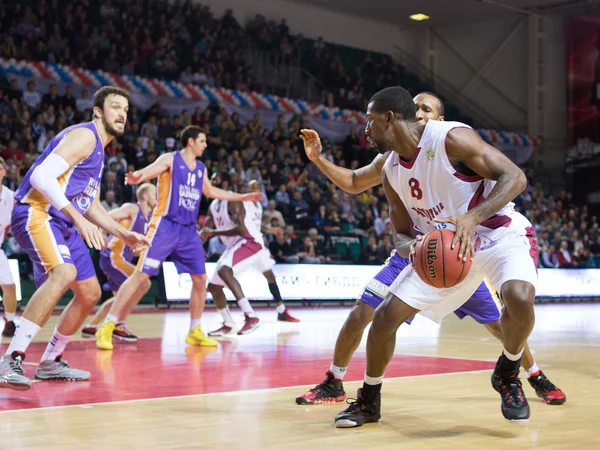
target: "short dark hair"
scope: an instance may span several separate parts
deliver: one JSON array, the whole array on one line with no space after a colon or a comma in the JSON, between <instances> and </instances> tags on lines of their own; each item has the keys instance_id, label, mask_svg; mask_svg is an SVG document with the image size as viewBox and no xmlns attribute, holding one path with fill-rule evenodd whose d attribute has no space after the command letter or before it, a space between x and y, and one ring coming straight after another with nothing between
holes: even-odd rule
<instances>
[{"instance_id":1,"label":"short dark hair","mask_svg":"<svg viewBox=\"0 0 600 450\"><path fill-rule=\"evenodd\" d=\"M129 92L121 88L113 86L104 86L97 90L94 94L92 98L92 104L93 108L97 107L103 110L104 103L106 99L109 95L116 95L124 97L129 103L130 97Z\"/></svg>"},{"instance_id":2,"label":"short dark hair","mask_svg":"<svg viewBox=\"0 0 600 450\"><path fill-rule=\"evenodd\" d=\"M445 106L443 101L440 96L432 92L428 91L423 91L418 94L418 95L425 94L423 95L428 95L435 98L438 102L440 106L439 111L440 116L444 116L445 112Z\"/></svg>"},{"instance_id":3,"label":"short dark hair","mask_svg":"<svg viewBox=\"0 0 600 450\"><path fill-rule=\"evenodd\" d=\"M383 89L372 96L369 103L373 103L372 109L376 112L383 113L390 111L401 116L403 120L412 121L416 120L416 106L410 93L405 89L399 86L394 86Z\"/></svg>"},{"instance_id":4,"label":"short dark hair","mask_svg":"<svg viewBox=\"0 0 600 450\"><path fill-rule=\"evenodd\" d=\"M189 125L183 129L181 134L180 141L182 147L186 147L189 139L196 140L200 134L205 134L205 131L201 127L194 125Z\"/></svg>"}]
</instances>

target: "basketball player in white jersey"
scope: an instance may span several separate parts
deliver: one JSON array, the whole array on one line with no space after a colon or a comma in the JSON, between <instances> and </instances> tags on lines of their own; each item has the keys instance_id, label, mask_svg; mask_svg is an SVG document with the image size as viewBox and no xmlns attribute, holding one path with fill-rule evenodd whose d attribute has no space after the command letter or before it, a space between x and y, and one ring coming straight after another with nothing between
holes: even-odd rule
<instances>
[{"instance_id":1,"label":"basketball player in white jersey","mask_svg":"<svg viewBox=\"0 0 600 450\"><path fill-rule=\"evenodd\" d=\"M375 312L367 344L367 368L363 385L355 401L335 418L337 427L353 427L380 420L381 385L386 367L394 354L396 328L422 310L438 320L459 307L470 297L485 276L489 278L494 289L499 292L505 305L501 319L504 349L492 375L492 386L501 394L501 410L507 420L520 422L529 420L530 412L518 375L523 346L533 328L534 320L533 305L537 280L537 247L532 226L526 218L515 211L511 202L526 186L526 178L522 171L500 152L487 144L468 126L457 122L417 121L414 103L409 93L401 87L390 87L372 96L367 109L366 133L371 144L382 154L392 150L384 166L383 185L390 207L390 218L397 234L396 250L404 258L414 252L413 224L418 233L425 234L437 228L450 228L456 230L452 246L459 245L459 257L474 259L469 274L460 284L452 288L436 289L421 280L412 267L405 269L391 286L385 300Z\"/></svg>"},{"instance_id":2,"label":"basketball player in white jersey","mask_svg":"<svg viewBox=\"0 0 600 450\"><path fill-rule=\"evenodd\" d=\"M292 317L283 302L272 268L275 262L265 245L262 234L262 205L258 202L246 201L242 203L216 200L211 203L209 214L201 232L203 241L217 235L228 247L217 262L216 270L207 287L223 319L222 327L209 333L211 337L235 334L242 335L251 333L258 327L259 321L243 291L237 277L250 268L254 268L263 274L266 278L278 312L278 321L299 322L296 318ZM229 288L244 313L245 323L238 332L235 323L229 311L223 290L225 286ZM225 181L229 182L227 174L215 173L211 179L212 184L218 187ZM249 183L249 187L252 192L260 192L260 185L254 180Z\"/></svg>"},{"instance_id":3,"label":"basketball player in white jersey","mask_svg":"<svg viewBox=\"0 0 600 450\"><path fill-rule=\"evenodd\" d=\"M342 382L353 354L360 343L364 331L372 319L375 309L382 303L388 288L409 263L404 259L400 259L394 250L380 271L365 288L345 322L336 341L333 360L326 374L325 380L295 399L296 403L304 405L344 401L346 397ZM387 155L380 154L367 166L354 170L338 167L321 155L322 148L318 134L312 130L302 130L302 137L308 158L335 184L343 190L352 194L358 194L370 188L381 184L381 174ZM501 311L497 296L488 288L488 283L484 281L467 302L454 312L461 319L468 315L486 327L488 331L502 342L502 331L500 323ZM548 404L555 405L563 404L566 400L565 394L551 382L537 366L529 347L526 342L522 359L522 365L528 381L538 396ZM416 120L425 123L429 120L444 120L444 106L442 100L431 92L423 92L414 97L416 108ZM380 290L383 285L386 290Z\"/></svg>"},{"instance_id":4,"label":"basketball player in white jersey","mask_svg":"<svg viewBox=\"0 0 600 450\"><path fill-rule=\"evenodd\" d=\"M2 337L10 337L14 336L16 326L14 321L17 304L15 283L11 272L9 266L8 260L2 248L0 247L0 286L2 290L2 301L4 309L4 327L2 333ZM7 167L4 159L0 157L0 246L6 239L10 228L11 216L14 204L14 192L2 184L3 180L7 173Z\"/></svg>"}]
</instances>

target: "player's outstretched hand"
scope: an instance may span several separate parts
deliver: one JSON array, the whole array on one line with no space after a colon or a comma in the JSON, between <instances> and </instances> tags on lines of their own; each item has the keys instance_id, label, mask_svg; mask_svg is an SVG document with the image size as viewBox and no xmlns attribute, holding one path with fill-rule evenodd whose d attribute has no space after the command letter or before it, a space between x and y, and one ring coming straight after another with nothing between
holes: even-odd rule
<instances>
[{"instance_id":1,"label":"player's outstretched hand","mask_svg":"<svg viewBox=\"0 0 600 450\"><path fill-rule=\"evenodd\" d=\"M455 234L451 244L451 248L454 249L457 244L460 244L459 253L458 257L464 261L468 259L472 259L474 255L474 238L475 228L478 224L478 220L472 215L467 213L461 215L453 216L441 219L435 219L434 222L441 223L451 223L456 227Z\"/></svg>"},{"instance_id":2,"label":"player's outstretched hand","mask_svg":"<svg viewBox=\"0 0 600 450\"><path fill-rule=\"evenodd\" d=\"M134 253L140 252L151 246L150 240L145 236L141 234L134 232L129 231L123 238L124 242L132 249Z\"/></svg>"},{"instance_id":3,"label":"player's outstretched hand","mask_svg":"<svg viewBox=\"0 0 600 450\"><path fill-rule=\"evenodd\" d=\"M128 172L125 176L125 185L136 185L140 182L141 178L141 171L137 171L133 172Z\"/></svg>"},{"instance_id":4,"label":"player's outstretched hand","mask_svg":"<svg viewBox=\"0 0 600 450\"><path fill-rule=\"evenodd\" d=\"M318 160L321 155L322 149L320 138L317 132L313 130L309 129L302 129L300 132L300 138L303 140L306 154L308 158L312 161Z\"/></svg>"},{"instance_id":5,"label":"player's outstretched hand","mask_svg":"<svg viewBox=\"0 0 600 450\"><path fill-rule=\"evenodd\" d=\"M80 217L82 218L73 223L77 230L88 246L97 250L101 250L106 247L106 238L102 231L95 225L84 217Z\"/></svg>"},{"instance_id":6,"label":"player's outstretched hand","mask_svg":"<svg viewBox=\"0 0 600 450\"><path fill-rule=\"evenodd\" d=\"M261 192L251 192L253 193L244 194L243 197L243 201L247 201L258 202L263 200L264 196Z\"/></svg>"},{"instance_id":7,"label":"player's outstretched hand","mask_svg":"<svg viewBox=\"0 0 600 450\"><path fill-rule=\"evenodd\" d=\"M413 265L413 260L416 253L416 246L419 241L423 240L423 236L421 235L417 235L415 239L412 243L410 247L409 260L411 265Z\"/></svg>"}]
</instances>

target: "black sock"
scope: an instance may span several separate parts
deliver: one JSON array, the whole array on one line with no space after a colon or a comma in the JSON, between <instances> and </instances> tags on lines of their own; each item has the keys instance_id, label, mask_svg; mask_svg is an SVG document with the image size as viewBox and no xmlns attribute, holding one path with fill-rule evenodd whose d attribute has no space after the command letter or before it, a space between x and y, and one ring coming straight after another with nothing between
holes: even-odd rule
<instances>
[{"instance_id":1,"label":"black sock","mask_svg":"<svg viewBox=\"0 0 600 450\"><path fill-rule=\"evenodd\" d=\"M276 303L278 304L283 302L278 286L276 282L272 283L268 283L269 289Z\"/></svg>"},{"instance_id":2,"label":"black sock","mask_svg":"<svg viewBox=\"0 0 600 450\"><path fill-rule=\"evenodd\" d=\"M363 385L361 393L364 400L369 403L369 402L373 402L377 396L381 391L382 383L380 383L376 385L370 385L363 381Z\"/></svg>"},{"instance_id":3,"label":"black sock","mask_svg":"<svg viewBox=\"0 0 600 450\"><path fill-rule=\"evenodd\" d=\"M502 354L499 359L497 364L502 371L519 371L521 359L520 357L517 361L513 361L509 359L503 354Z\"/></svg>"}]
</instances>

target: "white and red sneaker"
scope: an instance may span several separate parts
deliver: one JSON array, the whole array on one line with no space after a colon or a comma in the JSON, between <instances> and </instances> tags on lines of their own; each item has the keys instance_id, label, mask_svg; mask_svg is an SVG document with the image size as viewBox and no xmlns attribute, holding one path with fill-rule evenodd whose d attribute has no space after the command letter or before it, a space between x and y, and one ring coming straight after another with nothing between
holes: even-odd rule
<instances>
[{"instance_id":1,"label":"white and red sneaker","mask_svg":"<svg viewBox=\"0 0 600 450\"><path fill-rule=\"evenodd\" d=\"M235 327L229 326L224 323L223 324L219 329L212 331L208 333L208 336L215 337L222 337L232 335L236 335L237 331Z\"/></svg>"},{"instance_id":2,"label":"white and red sneaker","mask_svg":"<svg viewBox=\"0 0 600 450\"><path fill-rule=\"evenodd\" d=\"M239 330L237 334L239 335L243 335L251 333L259 326L259 322L260 322L259 318L255 317L251 317L247 314L244 314L245 318L245 322L241 329Z\"/></svg>"}]
</instances>

